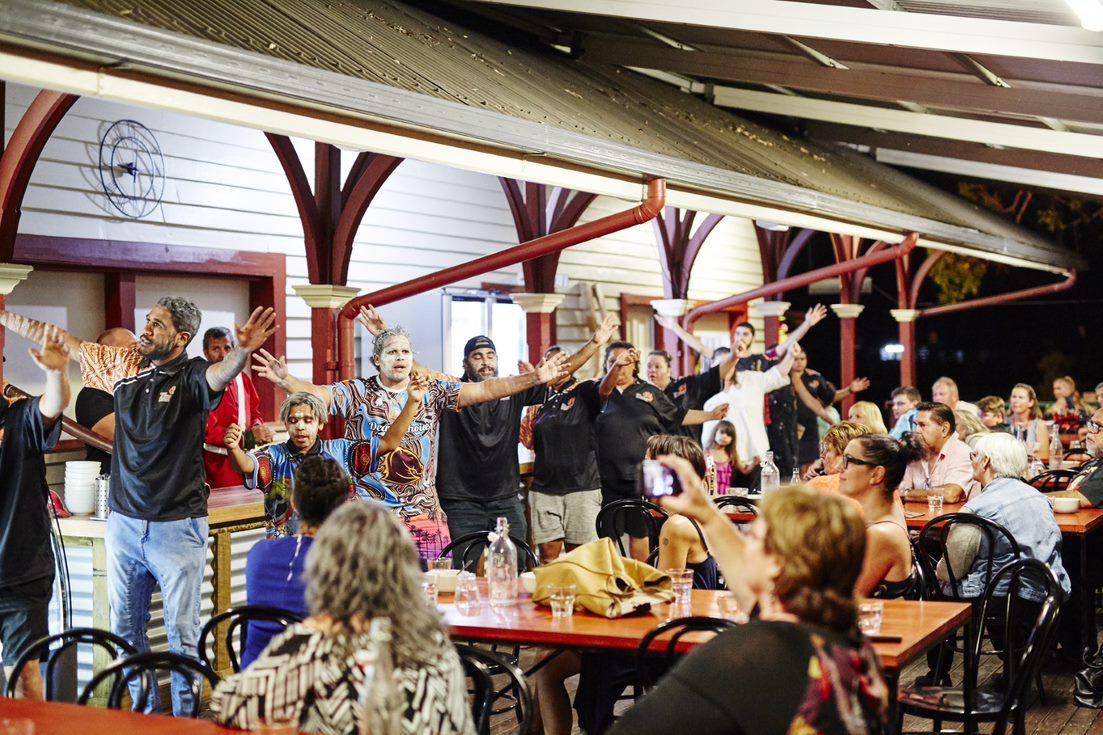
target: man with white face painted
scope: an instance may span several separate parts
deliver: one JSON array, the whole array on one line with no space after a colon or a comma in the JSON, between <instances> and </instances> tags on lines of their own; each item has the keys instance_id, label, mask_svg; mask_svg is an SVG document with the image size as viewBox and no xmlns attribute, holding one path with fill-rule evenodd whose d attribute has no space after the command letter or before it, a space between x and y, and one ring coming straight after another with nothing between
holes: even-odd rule
<instances>
[{"instance_id":1,"label":"man with white face painted","mask_svg":"<svg viewBox=\"0 0 1103 735\"><path fill-rule=\"evenodd\" d=\"M356 378L321 387L290 375L284 361L264 352L257 353L254 371L289 392L310 391L324 402L331 414L345 419L345 437L356 443L352 452L351 466L359 497L385 503L404 521L423 558L435 558L450 541L447 519L439 501L436 484L437 428L443 416L473 405L502 399L561 378L563 358L548 360L526 375L459 382L439 373L432 373L422 404L400 444L392 451L380 453L380 443L408 400L408 386L415 364L410 334L401 326L389 327L371 306L361 309L361 322L375 337L372 360L379 374L365 378Z\"/></svg>"}]
</instances>

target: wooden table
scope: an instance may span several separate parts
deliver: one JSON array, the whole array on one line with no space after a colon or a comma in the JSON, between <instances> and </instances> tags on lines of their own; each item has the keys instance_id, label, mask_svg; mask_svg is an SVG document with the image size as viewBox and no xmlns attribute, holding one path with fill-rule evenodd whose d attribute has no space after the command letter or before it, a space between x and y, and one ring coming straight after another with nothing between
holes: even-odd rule
<instances>
[{"instance_id":1,"label":"wooden table","mask_svg":"<svg viewBox=\"0 0 1103 735\"><path fill-rule=\"evenodd\" d=\"M129 732L149 735L240 735L241 731L223 727L209 721L179 718L161 715L148 715L126 711L110 710L64 703L49 703L4 699L0 705L0 718L29 718L34 724L34 735L125 735Z\"/></svg>"},{"instance_id":2,"label":"wooden table","mask_svg":"<svg viewBox=\"0 0 1103 735\"><path fill-rule=\"evenodd\" d=\"M485 642L536 645L558 648L634 651L645 634L667 620L688 615L723 617L717 603L723 592L693 590L691 606L680 608L667 604L657 606L647 613L609 620L587 612L577 612L567 621L553 620L549 607L534 605L525 593L518 605L507 608L492 608L485 600L475 615L462 615L452 603L452 594L441 594L439 608L453 638ZM886 600L882 634L902 636L900 642L875 642L873 646L887 670L898 670L969 621L970 605L963 603ZM687 642L686 651L701 642L700 638Z\"/></svg>"},{"instance_id":3,"label":"wooden table","mask_svg":"<svg viewBox=\"0 0 1103 735\"><path fill-rule=\"evenodd\" d=\"M231 607L231 534L263 527L265 518L262 491L238 487L212 490L208 502L209 533L212 538L213 595L212 600L215 615ZM92 610L94 627L111 631L107 582L107 557L105 543L106 522L87 515L76 515L59 521L60 530L67 546L83 546L92 548ZM215 669L221 673L229 671L230 665L228 653L219 634L215 648ZM97 672L112 662L106 650L93 647L93 671ZM98 697L92 701L102 704Z\"/></svg>"},{"instance_id":4,"label":"wooden table","mask_svg":"<svg viewBox=\"0 0 1103 735\"><path fill-rule=\"evenodd\" d=\"M1097 637L1094 592L1100 571L1089 562L1089 558L1095 558L1103 537L1103 509L1091 508L1082 508L1073 513L1054 513L1063 537L1062 558L1070 575L1073 588L1073 603L1078 609L1076 620L1081 651L1089 648L1094 652ZM908 529L922 529L931 519L926 501L904 503ZM943 505L943 515L962 511L964 502Z\"/></svg>"}]
</instances>

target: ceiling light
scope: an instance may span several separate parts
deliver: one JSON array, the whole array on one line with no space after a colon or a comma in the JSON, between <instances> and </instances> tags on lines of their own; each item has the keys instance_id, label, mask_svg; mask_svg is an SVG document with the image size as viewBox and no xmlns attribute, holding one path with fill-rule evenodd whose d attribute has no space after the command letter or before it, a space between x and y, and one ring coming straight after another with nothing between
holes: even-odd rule
<instances>
[{"instance_id":1,"label":"ceiling light","mask_svg":"<svg viewBox=\"0 0 1103 735\"><path fill-rule=\"evenodd\" d=\"M1090 31L1103 31L1103 2L1100 0L1064 0L1077 15L1083 28Z\"/></svg>"}]
</instances>

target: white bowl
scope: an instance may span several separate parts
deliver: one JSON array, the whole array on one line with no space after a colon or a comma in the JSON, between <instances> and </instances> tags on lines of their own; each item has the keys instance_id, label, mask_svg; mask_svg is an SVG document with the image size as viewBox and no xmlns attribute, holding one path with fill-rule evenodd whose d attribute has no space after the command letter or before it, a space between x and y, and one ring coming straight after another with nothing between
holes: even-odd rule
<instances>
[{"instance_id":1,"label":"white bowl","mask_svg":"<svg viewBox=\"0 0 1103 735\"><path fill-rule=\"evenodd\" d=\"M536 578L534 572L525 572L519 575L519 576L523 590L529 594L534 594L536 587Z\"/></svg>"},{"instance_id":2,"label":"white bowl","mask_svg":"<svg viewBox=\"0 0 1103 735\"><path fill-rule=\"evenodd\" d=\"M450 593L455 591L457 584L458 577L461 571L457 569L447 569L443 570L436 570L433 572L436 576L438 592L443 593Z\"/></svg>"},{"instance_id":3,"label":"white bowl","mask_svg":"<svg viewBox=\"0 0 1103 735\"><path fill-rule=\"evenodd\" d=\"M1073 513L1078 511L1079 507L1079 499L1074 497L1055 497L1051 499L1055 513Z\"/></svg>"},{"instance_id":4,"label":"white bowl","mask_svg":"<svg viewBox=\"0 0 1103 735\"><path fill-rule=\"evenodd\" d=\"M92 470L94 469L97 473L101 471L101 461L91 461L85 460L83 461L67 461L65 465L67 469L71 468L73 469Z\"/></svg>"},{"instance_id":5,"label":"white bowl","mask_svg":"<svg viewBox=\"0 0 1103 735\"><path fill-rule=\"evenodd\" d=\"M90 487L86 489L78 487L66 487L64 497L65 505L71 513L78 514L89 514L94 511L95 501L95 496L94 492Z\"/></svg>"}]
</instances>

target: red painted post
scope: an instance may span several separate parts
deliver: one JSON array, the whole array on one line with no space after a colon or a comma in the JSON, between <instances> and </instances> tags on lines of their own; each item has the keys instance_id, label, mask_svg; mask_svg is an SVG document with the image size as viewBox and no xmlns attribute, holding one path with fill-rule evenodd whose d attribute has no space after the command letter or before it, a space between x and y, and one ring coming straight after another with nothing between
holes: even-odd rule
<instances>
[{"instance_id":1,"label":"red painted post","mask_svg":"<svg viewBox=\"0 0 1103 735\"><path fill-rule=\"evenodd\" d=\"M916 329L915 320L898 320L899 341L903 348L900 370L901 380L901 386L916 386L917 381Z\"/></svg>"},{"instance_id":2,"label":"red painted post","mask_svg":"<svg viewBox=\"0 0 1103 735\"><path fill-rule=\"evenodd\" d=\"M136 287L134 272L109 272L104 275L105 328L115 328L120 327L135 331Z\"/></svg>"}]
</instances>

